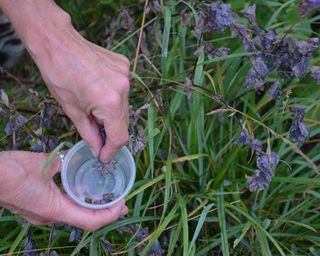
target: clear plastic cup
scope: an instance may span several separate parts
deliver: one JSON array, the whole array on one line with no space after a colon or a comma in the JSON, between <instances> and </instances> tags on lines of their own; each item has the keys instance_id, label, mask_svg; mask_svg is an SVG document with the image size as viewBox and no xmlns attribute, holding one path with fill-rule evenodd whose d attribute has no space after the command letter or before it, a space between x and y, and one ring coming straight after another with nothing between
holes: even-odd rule
<instances>
[{"instance_id":1,"label":"clear plastic cup","mask_svg":"<svg viewBox=\"0 0 320 256\"><path fill-rule=\"evenodd\" d=\"M101 209L110 207L126 196L129 192L133 185L135 180L136 170L135 163L131 153L124 145L113 158L113 169L107 172L103 171L96 166L99 165L98 159L93 156L88 146L84 141L80 141L71 148L66 155L63 161L61 171L61 175L63 186L68 195L78 204L84 207L92 209ZM102 203L100 201L105 198Z\"/></svg>"}]
</instances>

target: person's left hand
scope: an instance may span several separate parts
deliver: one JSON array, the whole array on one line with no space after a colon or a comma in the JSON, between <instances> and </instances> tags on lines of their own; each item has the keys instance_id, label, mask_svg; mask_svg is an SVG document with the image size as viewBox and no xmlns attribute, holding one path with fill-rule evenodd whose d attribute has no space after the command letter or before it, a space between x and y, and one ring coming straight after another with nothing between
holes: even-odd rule
<instances>
[{"instance_id":1,"label":"person's left hand","mask_svg":"<svg viewBox=\"0 0 320 256\"><path fill-rule=\"evenodd\" d=\"M52 223L63 223L82 228L89 231L93 231L115 221L120 217L128 213L128 209L125 205L124 199L107 209L93 210L81 207L72 202L68 195L62 192L53 181L52 178L59 170L61 162L58 157L50 164L48 168L43 169L43 165L47 161L49 154L18 151L0 152L0 206L5 208L21 216L34 225L44 225Z\"/></svg>"}]
</instances>

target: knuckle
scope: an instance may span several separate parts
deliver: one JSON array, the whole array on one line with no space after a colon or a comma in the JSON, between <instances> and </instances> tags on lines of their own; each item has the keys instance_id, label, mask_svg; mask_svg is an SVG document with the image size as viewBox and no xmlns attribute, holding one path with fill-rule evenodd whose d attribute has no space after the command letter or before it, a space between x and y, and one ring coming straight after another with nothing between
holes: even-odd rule
<instances>
[{"instance_id":1,"label":"knuckle","mask_svg":"<svg viewBox=\"0 0 320 256\"><path fill-rule=\"evenodd\" d=\"M124 56L120 56L122 57L123 67L129 71L130 67L130 62L128 58Z\"/></svg>"},{"instance_id":2,"label":"knuckle","mask_svg":"<svg viewBox=\"0 0 320 256\"><path fill-rule=\"evenodd\" d=\"M126 144L129 140L129 135L130 134L126 133L124 134L120 137L120 141L121 145L122 145Z\"/></svg>"},{"instance_id":3,"label":"knuckle","mask_svg":"<svg viewBox=\"0 0 320 256\"><path fill-rule=\"evenodd\" d=\"M129 78L123 75L119 77L118 80L118 86L121 90L122 91L126 93L129 92L130 88L130 85Z\"/></svg>"},{"instance_id":4,"label":"knuckle","mask_svg":"<svg viewBox=\"0 0 320 256\"><path fill-rule=\"evenodd\" d=\"M125 134L127 135L117 136L115 141L114 139L109 141L111 142L110 143L113 147L118 148L119 148L126 144L129 140L129 135Z\"/></svg>"},{"instance_id":5,"label":"knuckle","mask_svg":"<svg viewBox=\"0 0 320 256\"><path fill-rule=\"evenodd\" d=\"M110 95L110 98L109 98L107 103L108 107L113 109L118 108L121 106L121 102L122 102L120 95L116 93L112 94L114 95Z\"/></svg>"}]
</instances>

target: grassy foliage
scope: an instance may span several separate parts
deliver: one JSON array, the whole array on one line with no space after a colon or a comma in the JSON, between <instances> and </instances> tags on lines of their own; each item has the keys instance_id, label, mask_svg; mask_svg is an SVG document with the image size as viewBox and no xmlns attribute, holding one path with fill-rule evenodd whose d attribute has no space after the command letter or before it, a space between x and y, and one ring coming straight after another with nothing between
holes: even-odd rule
<instances>
[{"instance_id":1,"label":"grassy foliage","mask_svg":"<svg viewBox=\"0 0 320 256\"><path fill-rule=\"evenodd\" d=\"M209 60L202 52L197 58L194 54L199 44L191 32L195 21L200 1L164 1L164 6L157 15L143 11L144 1L119 1L107 0L85 1L63 1L59 4L72 15L74 24L87 38L101 45L104 41L106 23L122 24L119 15L121 8L127 7L134 19L134 26L130 32L118 26L108 33L110 37L110 48L127 56L136 66L130 99L133 109L137 109L147 102L151 104L138 122L144 126L148 144L145 150L136 155L137 177L135 186L126 199L130 211L127 219L116 222L93 233L84 232L79 243L68 242L70 231L58 226L58 234L51 241L52 231L49 227L34 227L27 224L22 225L19 218L4 210L0 210L0 255L11 255L22 254L25 235L31 230L39 252L47 252L50 247L60 255L109 255L100 237L104 237L116 247L114 254L137 255L137 246L144 244L141 255L146 255L151 246L159 240L166 255L320 255L319 225L320 221L319 203L320 195L317 170L320 159L319 150L320 116L319 87L309 76L302 80L294 79L283 84L284 97L276 104L266 91L258 93L244 86L244 78L250 68L245 57L250 54L243 51L239 40L231 39L229 31L225 35L211 34L206 37L217 48L223 46L231 49L229 55ZM296 1L257 1L257 20L262 27L275 29L282 35L288 34L303 39L319 34L318 16L299 18ZM248 146L234 145L241 132L237 119L245 123L247 129L265 144L267 149L278 153L281 159L269 188L263 192L251 193L246 186L246 177L255 174L255 158ZM39 114L39 108L30 109L26 99L29 87L43 95L49 95L42 83L20 86L13 79L4 87L11 101L28 117ZM300 148L290 140L288 132L292 122L292 116L287 109L293 106L300 106L306 109L305 121L310 131L310 139ZM129 234L121 235L116 229L136 222L149 229L149 235L140 244ZM57 130L46 130L47 134L59 136L59 142L68 141L74 143L79 139L70 122L62 117L64 124ZM27 57L14 72L17 77L34 81L40 75ZM143 27L142 50L135 60L135 56L143 14L146 18ZM3 148L12 138L2 131L8 120L1 120L1 144ZM234 10L239 10L249 5L249 1L230 1ZM277 75L271 73L267 87L275 81ZM182 17L190 19L191 27L185 26L182 21ZM221 97L231 108L227 108L219 101ZM29 149L30 145L21 145L19 149ZM312 63L319 63L319 57L314 57Z\"/></svg>"}]
</instances>

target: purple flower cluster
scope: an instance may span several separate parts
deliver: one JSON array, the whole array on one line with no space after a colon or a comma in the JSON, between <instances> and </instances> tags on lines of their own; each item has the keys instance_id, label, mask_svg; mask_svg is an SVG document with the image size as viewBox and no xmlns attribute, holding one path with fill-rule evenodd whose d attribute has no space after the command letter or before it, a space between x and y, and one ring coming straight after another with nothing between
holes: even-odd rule
<instances>
[{"instance_id":1,"label":"purple flower cluster","mask_svg":"<svg viewBox=\"0 0 320 256\"><path fill-rule=\"evenodd\" d=\"M269 71L269 70L264 61L262 57L258 55L253 55L250 59L252 66L250 70L245 79L245 82L248 87L257 90L263 90L263 87L266 81L265 80Z\"/></svg>"},{"instance_id":2,"label":"purple flower cluster","mask_svg":"<svg viewBox=\"0 0 320 256\"><path fill-rule=\"evenodd\" d=\"M275 31L271 30L266 32L263 31L255 24L255 36L252 38L245 37L249 34L244 32L240 37L244 45L245 50L249 50L255 54L250 59L252 66L246 77L246 85L250 88L258 90L263 90L268 75L271 71L275 70L282 79L291 79L296 78L300 79L305 77L308 71L308 64L314 52L320 47L318 38L312 38L305 40L299 40L287 35L283 37L276 35Z\"/></svg>"},{"instance_id":3,"label":"purple flower cluster","mask_svg":"<svg viewBox=\"0 0 320 256\"><path fill-rule=\"evenodd\" d=\"M42 126L46 128L51 128L54 118L57 115L58 111L58 107L57 105L45 102L44 101L41 105L41 110L40 114L41 126Z\"/></svg>"},{"instance_id":4,"label":"purple flower cluster","mask_svg":"<svg viewBox=\"0 0 320 256\"><path fill-rule=\"evenodd\" d=\"M26 242L25 240L23 251L24 251L23 256L37 256L36 250L36 246L35 242L32 238L32 233L29 229L26 236Z\"/></svg>"},{"instance_id":5,"label":"purple flower cluster","mask_svg":"<svg viewBox=\"0 0 320 256\"><path fill-rule=\"evenodd\" d=\"M9 135L13 134L14 131L20 128L26 123L28 122L28 119L25 117L19 114L18 115L14 115L10 117L9 121L6 126L4 130L7 135Z\"/></svg>"},{"instance_id":6,"label":"purple flower cluster","mask_svg":"<svg viewBox=\"0 0 320 256\"><path fill-rule=\"evenodd\" d=\"M304 0L299 4L299 8L300 16L304 17L305 16L309 13L315 10L320 7L320 1L318 0Z\"/></svg>"},{"instance_id":7,"label":"purple flower cluster","mask_svg":"<svg viewBox=\"0 0 320 256\"><path fill-rule=\"evenodd\" d=\"M221 47L216 49L214 49L211 43L205 42L202 47L200 47L197 51L201 52L204 51L207 55L209 59L212 59L222 57L228 55L230 49L225 47ZM195 55L197 55L196 52Z\"/></svg>"},{"instance_id":8,"label":"purple flower cluster","mask_svg":"<svg viewBox=\"0 0 320 256\"><path fill-rule=\"evenodd\" d=\"M252 30L243 25L236 23L237 14L233 12L229 4L217 3L210 3L199 11L194 34L200 41L202 33L209 32L224 32L226 28L230 28L232 37L240 39L245 51L254 54L250 57L251 67L245 79L245 84L250 88L260 91L264 90L264 86L271 71L275 70L281 78L286 79L296 78L300 79L305 77L308 71L308 64L313 54L320 46L318 38L312 38L305 40L299 40L287 35L282 36L278 35L274 30L262 30L256 22L255 5L250 6L240 11L240 14L247 18L251 22ZM212 49L204 44L205 53L210 54L209 58L216 58L228 54L226 48L219 50L217 56ZM317 78L320 72L313 68L312 77L318 82L320 79ZM310 6L318 6L320 1L307 1Z\"/></svg>"},{"instance_id":9,"label":"purple flower cluster","mask_svg":"<svg viewBox=\"0 0 320 256\"><path fill-rule=\"evenodd\" d=\"M149 2L149 7L152 12L156 14L158 14L161 10L161 5L159 1L160 0L153 0Z\"/></svg>"},{"instance_id":10,"label":"purple flower cluster","mask_svg":"<svg viewBox=\"0 0 320 256\"><path fill-rule=\"evenodd\" d=\"M276 80L271 87L270 87L268 92L269 96L273 97L276 101L279 101L280 99L280 84L279 80Z\"/></svg>"},{"instance_id":11,"label":"purple flower cluster","mask_svg":"<svg viewBox=\"0 0 320 256\"><path fill-rule=\"evenodd\" d=\"M212 2L214 3L206 4L205 7L198 13L198 17L197 19L195 33L197 34L205 32L219 32L221 33L225 31L225 29L235 22L235 15L231 9L231 6L228 4L220 3Z\"/></svg>"},{"instance_id":12,"label":"purple flower cluster","mask_svg":"<svg viewBox=\"0 0 320 256\"><path fill-rule=\"evenodd\" d=\"M251 192L256 192L267 189L268 188L273 176L274 176L274 169L279 162L279 156L274 152L273 151L270 155L263 153L262 155L258 156L256 162L258 170L257 168L255 171L255 176L247 176L247 181L248 187Z\"/></svg>"},{"instance_id":13,"label":"purple flower cluster","mask_svg":"<svg viewBox=\"0 0 320 256\"><path fill-rule=\"evenodd\" d=\"M247 176L247 181L248 187L251 192L256 192L267 189L269 185L274 174L274 170L280 160L278 155L274 152L269 153L263 152L262 142L260 140L254 139L249 133L243 125L240 138L236 142L237 145L250 145L252 149L256 156L256 162L257 168L255 171L255 176Z\"/></svg>"},{"instance_id":14,"label":"purple flower cluster","mask_svg":"<svg viewBox=\"0 0 320 256\"><path fill-rule=\"evenodd\" d=\"M135 239L138 243L142 241L149 236L149 231L147 227L143 228L138 224L131 224L118 228L117 230L120 234L127 233L133 235ZM160 256L164 255L164 251L161 246L159 240L156 240L149 250L146 255L149 256ZM147 241L143 243L139 245L138 245L137 249L138 251L138 255L140 255L148 243Z\"/></svg>"},{"instance_id":15,"label":"purple flower cluster","mask_svg":"<svg viewBox=\"0 0 320 256\"><path fill-rule=\"evenodd\" d=\"M320 84L320 66L312 66L310 70L311 72L311 77L318 83L316 84Z\"/></svg>"},{"instance_id":16,"label":"purple flower cluster","mask_svg":"<svg viewBox=\"0 0 320 256\"><path fill-rule=\"evenodd\" d=\"M307 127L303 121L305 113L304 109L300 108L291 108L290 110L293 114L294 112L294 117L290 131L289 129L290 136L298 145L302 145L307 139L309 136L309 132Z\"/></svg>"},{"instance_id":17,"label":"purple flower cluster","mask_svg":"<svg viewBox=\"0 0 320 256\"><path fill-rule=\"evenodd\" d=\"M69 242L74 242L79 243L81 241L82 237L84 231L82 229L74 227L73 226L70 234L69 237Z\"/></svg>"}]
</instances>

